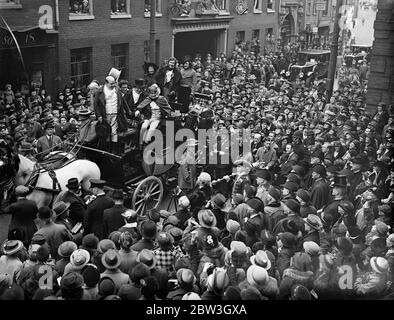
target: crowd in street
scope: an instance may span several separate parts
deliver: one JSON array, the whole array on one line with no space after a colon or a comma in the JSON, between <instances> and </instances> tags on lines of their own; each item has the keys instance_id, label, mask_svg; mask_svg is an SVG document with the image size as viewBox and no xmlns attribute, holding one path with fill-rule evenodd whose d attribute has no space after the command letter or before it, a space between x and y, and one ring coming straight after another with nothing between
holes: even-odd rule
<instances>
[{"instance_id":1,"label":"crowd in street","mask_svg":"<svg viewBox=\"0 0 394 320\"><path fill-rule=\"evenodd\" d=\"M297 56L297 45L292 45L277 53L261 53L257 50L245 50L237 46L230 56L188 58L183 61L170 59L162 66L145 64L146 75L132 86L125 80L119 82L119 97L123 98L126 127L132 125L144 112L138 105L150 98L140 141L148 143L150 126L157 125L170 102L179 102L198 120L185 124L191 128L226 128L230 133L249 128L253 134L250 151L232 163L204 167L201 172L192 164L180 164L178 178L180 192L177 210L149 210L143 218L129 206L121 189L106 193L106 180L91 179L90 197L83 193L79 180L70 175L65 193L53 207L40 207L26 198L30 189L19 185L12 191L16 198L2 211L12 215L8 238L2 245L0 260L0 300L268 300L389 299L393 298L394 262L394 240L392 215L394 184L392 160L394 110L383 102L378 104L374 115L365 111L368 75L365 65L340 66L338 87L327 101L324 83L316 78L307 82L308 74L299 74L293 82L286 76ZM16 92L8 84L0 103L2 112L0 122L1 143L32 158L49 152L77 133L81 115L95 114L99 118L97 92L108 92L116 79L107 77L104 87L94 80L88 88L80 89L68 86L55 97L50 97L43 88L33 89L27 94ZM215 152L229 152L219 147Z\"/></svg>"}]
</instances>

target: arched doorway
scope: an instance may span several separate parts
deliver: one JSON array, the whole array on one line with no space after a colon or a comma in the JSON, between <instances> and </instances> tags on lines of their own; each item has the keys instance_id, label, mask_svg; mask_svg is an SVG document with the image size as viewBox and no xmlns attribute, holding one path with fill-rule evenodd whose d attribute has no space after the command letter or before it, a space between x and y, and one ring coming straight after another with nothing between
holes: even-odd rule
<instances>
[{"instance_id":1,"label":"arched doorway","mask_svg":"<svg viewBox=\"0 0 394 320\"><path fill-rule=\"evenodd\" d=\"M284 45L286 45L291 42L291 37L294 33L294 19L292 15L290 14L288 14L284 19L281 28L281 36L283 40L282 40Z\"/></svg>"}]
</instances>

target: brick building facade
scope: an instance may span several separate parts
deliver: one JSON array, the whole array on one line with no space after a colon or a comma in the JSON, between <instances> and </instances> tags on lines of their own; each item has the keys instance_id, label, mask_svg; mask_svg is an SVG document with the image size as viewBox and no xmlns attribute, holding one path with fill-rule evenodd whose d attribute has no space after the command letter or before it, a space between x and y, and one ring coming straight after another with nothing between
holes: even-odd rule
<instances>
[{"instance_id":1,"label":"brick building facade","mask_svg":"<svg viewBox=\"0 0 394 320\"><path fill-rule=\"evenodd\" d=\"M112 66L122 70L122 77L131 81L143 75L142 64L149 59L149 30L150 26L149 11L150 0L112 0L108 1L88 0L15 0L15 8L1 7L8 0L0 0L1 11L13 31L24 31L20 22L37 32L45 33L46 37L41 50L35 55L42 63L42 84L53 94L72 81L78 86L87 85L93 78L102 82ZM204 9L204 2L192 0L189 7L177 5L175 0L155 0L157 5L155 42L156 48L155 59L156 64L173 55L180 59L185 55L200 53L203 57L209 52L215 57L221 52L230 53L238 40L250 41L254 38L259 38L263 50L267 33L271 34L275 40L277 33L280 0L214 0L214 7ZM42 4L53 7L53 30L45 30L38 29L39 8ZM22 48L23 56L28 60L33 56L32 52ZM8 79L19 89L21 81L14 79ZM9 55L4 55L3 65L8 65ZM1 83L8 82L3 72ZM2 23L2 33L9 33ZM25 60L30 68L31 62Z\"/></svg>"}]
</instances>

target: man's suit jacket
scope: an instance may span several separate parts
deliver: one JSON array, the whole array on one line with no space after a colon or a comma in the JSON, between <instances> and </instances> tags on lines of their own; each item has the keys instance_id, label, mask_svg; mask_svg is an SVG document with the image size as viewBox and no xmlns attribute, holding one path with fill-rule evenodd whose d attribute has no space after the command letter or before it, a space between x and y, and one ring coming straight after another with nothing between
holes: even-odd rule
<instances>
[{"instance_id":1,"label":"man's suit jacket","mask_svg":"<svg viewBox=\"0 0 394 320\"><path fill-rule=\"evenodd\" d=\"M133 89L126 94L122 97L122 101L123 107L128 118L134 118L135 116L135 112L137 108L137 106L145 100L146 96L144 92L142 90L137 101L135 103L133 95Z\"/></svg>"},{"instance_id":2,"label":"man's suit jacket","mask_svg":"<svg viewBox=\"0 0 394 320\"><path fill-rule=\"evenodd\" d=\"M103 86L98 89L98 90L95 95L94 102L94 108L95 114L97 118L102 117L105 122L106 120L106 103L104 91L104 86ZM118 103L117 111L118 109L117 115L117 119L119 130L120 131L124 131L126 130L128 125L126 120L125 111L123 107L123 103L122 102L123 98L120 91L118 89L117 91L117 105Z\"/></svg>"},{"instance_id":3,"label":"man's suit jacket","mask_svg":"<svg viewBox=\"0 0 394 320\"><path fill-rule=\"evenodd\" d=\"M103 239L103 216L104 210L113 207L114 203L112 199L105 195L100 195L90 203L87 208L86 216L84 226L84 235L91 233L94 233L99 239Z\"/></svg>"},{"instance_id":4,"label":"man's suit jacket","mask_svg":"<svg viewBox=\"0 0 394 320\"><path fill-rule=\"evenodd\" d=\"M121 214L126 211L126 208L122 205L118 205L116 204L111 208L104 210L103 217L103 238L107 238L110 233L117 230L124 225L124 219L122 215Z\"/></svg>"},{"instance_id":5,"label":"man's suit jacket","mask_svg":"<svg viewBox=\"0 0 394 320\"><path fill-rule=\"evenodd\" d=\"M69 213L69 219L73 222L71 223L76 224L78 222L83 222L85 218L86 213L86 209L87 207L85 203L80 197L69 191L66 191L62 197L62 201L71 203L70 204Z\"/></svg>"},{"instance_id":6,"label":"man's suit jacket","mask_svg":"<svg viewBox=\"0 0 394 320\"><path fill-rule=\"evenodd\" d=\"M38 153L43 152L43 156L50 152L56 150L61 150L62 148L62 144L61 146L62 141L60 137L56 135L52 135L52 144L49 140L47 136L48 135L44 135L38 139L37 142L37 151L40 152ZM44 152L47 151L48 149L48 153Z\"/></svg>"}]
</instances>

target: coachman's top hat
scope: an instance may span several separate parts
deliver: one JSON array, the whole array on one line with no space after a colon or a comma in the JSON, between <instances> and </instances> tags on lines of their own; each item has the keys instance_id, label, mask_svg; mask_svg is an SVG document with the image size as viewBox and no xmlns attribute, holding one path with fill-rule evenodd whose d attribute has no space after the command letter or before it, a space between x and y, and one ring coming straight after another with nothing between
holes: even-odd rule
<instances>
[{"instance_id":1,"label":"coachman's top hat","mask_svg":"<svg viewBox=\"0 0 394 320\"><path fill-rule=\"evenodd\" d=\"M345 175L335 175L334 177L334 181L332 186L334 187L338 187L345 188L347 187L347 176Z\"/></svg>"}]
</instances>

